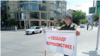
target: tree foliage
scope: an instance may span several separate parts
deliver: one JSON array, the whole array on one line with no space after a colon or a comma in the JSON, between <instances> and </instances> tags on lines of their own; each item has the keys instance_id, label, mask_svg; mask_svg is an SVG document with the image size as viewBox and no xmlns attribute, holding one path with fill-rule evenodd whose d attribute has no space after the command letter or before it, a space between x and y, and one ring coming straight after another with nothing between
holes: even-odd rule
<instances>
[{"instance_id":1,"label":"tree foliage","mask_svg":"<svg viewBox=\"0 0 100 56\"><path fill-rule=\"evenodd\" d=\"M99 15L97 14L95 14L94 17L93 21L94 20L95 21L99 19Z\"/></svg>"},{"instance_id":2,"label":"tree foliage","mask_svg":"<svg viewBox=\"0 0 100 56\"><path fill-rule=\"evenodd\" d=\"M88 20L86 19L80 21L81 24L88 23Z\"/></svg>"},{"instance_id":3,"label":"tree foliage","mask_svg":"<svg viewBox=\"0 0 100 56\"><path fill-rule=\"evenodd\" d=\"M79 24L79 23L81 19L85 19L86 17L86 13L85 13L81 11L75 11L75 13L74 11L72 15L73 21L74 23Z\"/></svg>"},{"instance_id":4,"label":"tree foliage","mask_svg":"<svg viewBox=\"0 0 100 56\"><path fill-rule=\"evenodd\" d=\"M65 23L66 25L65 21L61 22L60 21L60 26L64 25Z\"/></svg>"},{"instance_id":5,"label":"tree foliage","mask_svg":"<svg viewBox=\"0 0 100 56\"><path fill-rule=\"evenodd\" d=\"M13 18L11 19L8 20L8 21L11 26L19 25L18 24L19 22L20 21Z\"/></svg>"}]
</instances>

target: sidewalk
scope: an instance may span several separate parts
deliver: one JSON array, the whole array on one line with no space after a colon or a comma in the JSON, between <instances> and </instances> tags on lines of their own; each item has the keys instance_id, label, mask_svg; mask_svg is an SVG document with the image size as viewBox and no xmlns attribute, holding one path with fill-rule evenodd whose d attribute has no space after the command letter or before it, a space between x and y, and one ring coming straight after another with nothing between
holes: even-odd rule
<instances>
[{"instance_id":1,"label":"sidewalk","mask_svg":"<svg viewBox=\"0 0 100 56\"><path fill-rule=\"evenodd\" d=\"M100 56L100 39L99 41L99 45L97 51L96 48L96 42L95 41L93 42L89 42L81 44L77 44L77 56ZM98 27L93 27L93 29L91 30L85 30L84 28L84 31L92 31L93 32L98 30ZM65 56L63 54L57 53L53 56Z\"/></svg>"},{"instance_id":2,"label":"sidewalk","mask_svg":"<svg viewBox=\"0 0 100 56\"><path fill-rule=\"evenodd\" d=\"M25 31L25 29L19 29L16 31Z\"/></svg>"},{"instance_id":3,"label":"sidewalk","mask_svg":"<svg viewBox=\"0 0 100 56\"><path fill-rule=\"evenodd\" d=\"M17 29L17 31L24 31L26 29ZM14 30L0 30L3 31L16 31Z\"/></svg>"},{"instance_id":4,"label":"sidewalk","mask_svg":"<svg viewBox=\"0 0 100 56\"><path fill-rule=\"evenodd\" d=\"M85 47L81 49L79 47L77 50L77 56L100 56L100 55L100 44L98 48L99 48L98 50L95 50L95 46L90 46L92 47L89 46L85 48ZM65 56L62 54L58 53L53 56Z\"/></svg>"},{"instance_id":5,"label":"sidewalk","mask_svg":"<svg viewBox=\"0 0 100 56\"><path fill-rule=\"evenodd\" d=\"M4 33L9 33L16 32L25 31L25 29L18 29L17 31L13 30L1 30L1 34Z\"/></svg>"}]
</instances>

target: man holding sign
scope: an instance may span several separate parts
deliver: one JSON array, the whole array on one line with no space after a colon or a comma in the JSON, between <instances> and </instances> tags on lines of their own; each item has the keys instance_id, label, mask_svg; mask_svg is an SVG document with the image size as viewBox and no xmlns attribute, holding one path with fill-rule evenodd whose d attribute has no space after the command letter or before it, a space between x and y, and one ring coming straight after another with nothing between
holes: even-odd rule
<instances>
[{"instance_id":1,"label":"man holding sign","mask_svg":"<svg viewBox=\"0 0 100 56\"><path fill-rule=\"evenodd\" d=\"M77 25L74 23L72 23L72 19L71 15L66 15L64 19L65 19L65 22L66 24L62 26L59 30L76 30L76 36L79 36L80 34L80 30L79 30ZM65 55L63 56L67 56L69 55Z\"/></svg>"},{"instance_id":2,"label":"man holding sign","mask_svg":"<svg viewBox=\"0 0 100 56\"><path fill-rule=\"evenodd\" d=\"M76 49L74 50L74 45L75 47L76 48L76 45L75 45L77 41L77 40L74 39L78 39L74 36L79 36L80 34L80 30L79 30L77 25L74 23L72 23L71 19L72 21L72 17L70 15L66 15L64 19L65 19L65 23L67 23L58 29L59 30L74 30L72 31L66 31L68 32L64 31L46 31L46 35L44 36L46 36L45 41L46 39L45 47L46 45L46 50L53 51L65 54L69 54L67 55L63 55L66 56L71 55L71 53L73 53L73 50L74 52L75 53ZM63 48L64 52L60 50L62 50ZM59 49L58 51L56 50ZM73 54L74 55L75 55L77 54ZM44 32L45 34L45 31ZM77 32L74 32L75 31ZM76 34L75 35L75 33L76 33Z\"/></svg>"}]
</instances>

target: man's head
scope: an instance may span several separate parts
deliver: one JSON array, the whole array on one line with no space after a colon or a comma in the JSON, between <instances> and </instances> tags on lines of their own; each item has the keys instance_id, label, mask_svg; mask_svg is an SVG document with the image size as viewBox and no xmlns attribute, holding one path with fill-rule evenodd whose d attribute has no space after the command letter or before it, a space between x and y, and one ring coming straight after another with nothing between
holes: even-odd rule
<instances>
[{"instance_id":1,"label":"man's head","mask_svg":"<svg viewBox=\"0 0 100 56\"><path fill-rule=\"evenodd\" d=\"M70 15L66 15L64 19L65 19L65 23L68 24L70 24L72 19L72 16Z\"/></svg>"}]
</instances>

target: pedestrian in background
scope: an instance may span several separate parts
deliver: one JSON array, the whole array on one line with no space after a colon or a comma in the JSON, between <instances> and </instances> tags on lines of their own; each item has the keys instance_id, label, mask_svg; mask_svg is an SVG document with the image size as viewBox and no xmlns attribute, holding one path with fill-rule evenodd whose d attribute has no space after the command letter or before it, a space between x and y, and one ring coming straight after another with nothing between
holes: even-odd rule
<instances>
[{"instance_id":1,"label":"pedestrian in background","mask_svg":"<svg viewBox=\"0 0 100 56\"><path fill-rule=\"evenodd\" d=\"M87 24L87 31L89 27L89 24Z\"/></svg>"}]
</instances>

